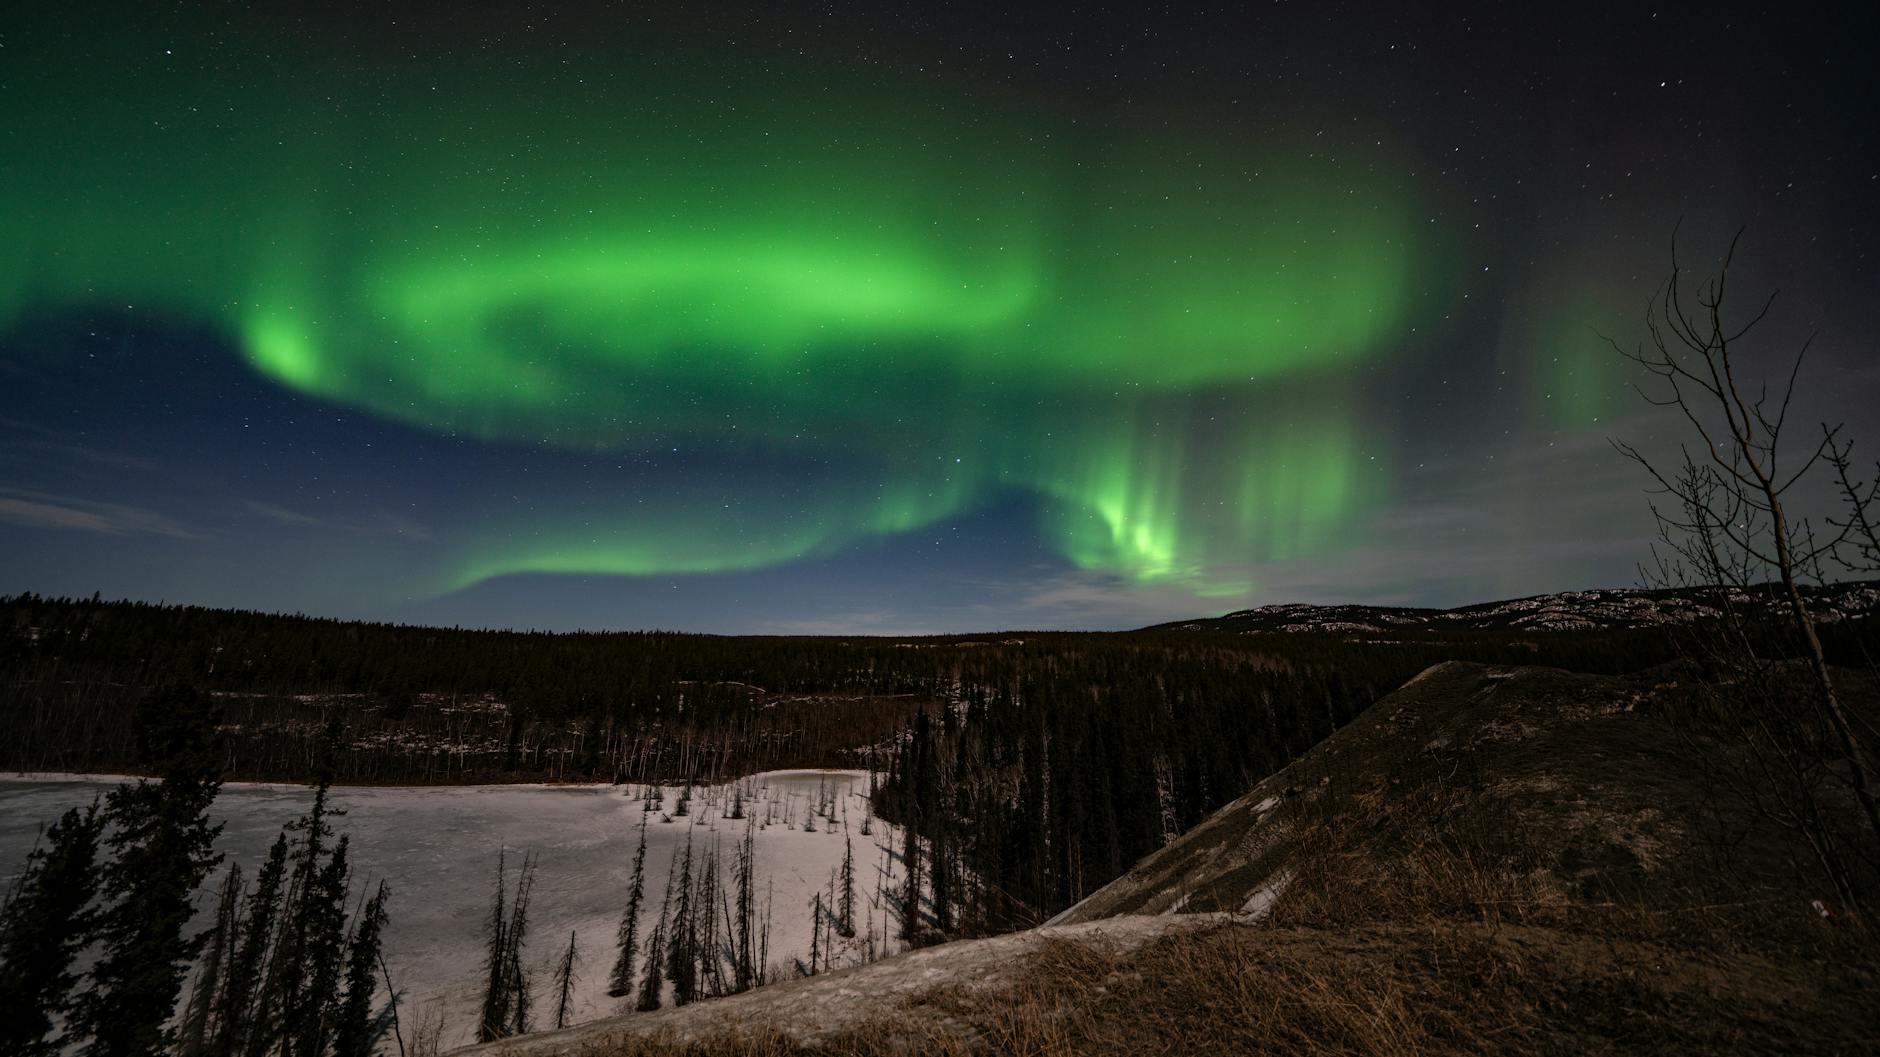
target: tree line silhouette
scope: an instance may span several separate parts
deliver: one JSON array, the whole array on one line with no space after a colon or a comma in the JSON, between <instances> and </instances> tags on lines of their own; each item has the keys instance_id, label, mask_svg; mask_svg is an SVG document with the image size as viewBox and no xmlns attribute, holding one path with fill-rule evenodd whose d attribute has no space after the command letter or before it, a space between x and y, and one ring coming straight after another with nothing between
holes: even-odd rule
<instances>
[{"instance_id":1,"label":"tree line silhouette","mask_svg":"<svg viewBox=\"0 0 1880 1057\"><path fill-rule=\"evenodd\" d=\"M0 903L0 1053L37 1057L80 1051L91 1057L369 1057L395 1016L395 1005L376 1003L389 891L381 882L368 898L353 890L346 835L335 835L325 776L317 783L309 812L282 829L250 885L231 863L214 900L215 916L207 929L190 930L198 893L222 858L213 848L222 827L210 814L223 780L214 701L196 690L171 683L143 697L131 720L141 765L156 778L123 783L85 809L72 808L48 828Z\"/></svg>"},{"instance_id":2,"label":"tree line silhouette","mask_svg":"<svg viewBox=\"0 0 1880 1057\"><path fill-rule=\"evenodd\" d=\"M1032 925L1073 904L1299 755L1424 667L1449 658L1621 674L1682 656L1666 630L1415 634L1036 633L915 639L718 637L667 633L555 634L402 627L185 607L24 596L0 598L0 766L24 770L119 770L150 775L56 821L8 896L0 922L0 1051L49 1054L79 1039L92 1054L319 1057L367 1053L396 1011L372 1001L388 892L353 893L345 837L334 835L326 802L327 783L571 780L712 785L764 769L831 765L869 768L875 812L903 827L898 893L886 894L905 945ZM744 990L767 978L769 906L759 913L748 836L728 862L713 852L676 860L656 916L646 897L642 849L624 905L608 990L642 1009ZM231 866L215 896L211 927L186 937L195 895L217 864L209 808L225 776L313 782L311 811L283 832L251 881ZM501 867L487 927L489 977L478 1033L490 1039L531 1030L532 985L521 959L533 869L527 857L512 889ZM821 971L835 936L855 936L853 861L815 898L806 972ZM1829 660L1871 652L1871 620L1823 627ZM566 1021L577 952L571 935L554 984L555 1022Z\"/></svg>"}]
</instances>

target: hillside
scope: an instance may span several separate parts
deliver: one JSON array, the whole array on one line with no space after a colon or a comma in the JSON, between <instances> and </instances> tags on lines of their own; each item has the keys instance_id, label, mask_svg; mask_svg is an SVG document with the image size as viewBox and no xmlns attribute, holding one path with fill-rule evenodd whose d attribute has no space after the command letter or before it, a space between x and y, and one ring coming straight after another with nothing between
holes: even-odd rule
<instances>
[{"instance_id":1,"label":"hillside","mask_svg":"<svg viewBox=\"0 0 1880 1057\"><path fill-rule=\"evenodd\" d=\"M504 1043L487 1052L581 1055L1016 1052L1048 1054L1229 1052L1326 1053L1867 1053L1880 1039L1880 967L1870 933L1848 926L1826 892L1806 882L1782 833L1716 794L1713 767L1676 716L1690 689L1671 669L1627 679L1548 669L1444 662L1425 671L1298 760L1039 930L959 943L710 1003ZM1848 673L1847 693L1871 710L1873 683Z\"/></svg>"},{"instance_id":2,"label":"hillside","mask_svg":"<svg viewBox=\"0 0 1880 1057\"><path fill-rule=\"evenodd\" d=\"M1528 632L1640 630L1689 624L1718 616L1720 606L1713 590L1604 588L1548 594L1444 609L1358 605L1277 604L1232 612L1217 618L1173 622L1145 630L1257 634L1341 633L1394 638L1465 632ZM1804 587L1803 591L1818 621L1825 624L1866 617L1880 610L1880 582L1868 581ZM1728 603L1758 613L1778 610L1787 603L1770 591L1732 591Z\"/></svg>"},{"instance_id":3,"label":"hillside","mask_svg":"<svg viewBox=\"0 0 1880 1057\"><path fill-rule=\"evenodd\" d=\"M1428 669L1297 761L1057 919L1057 923L1083 922L1126 914L1261 910L1295 884L1309 841L1348 838L1340 823L1365 815L1395 831L1341 848L1359 866L1316 879L1353 894L1392 870L1419 870L1424 852L1467 845L1494 863L1520 867L1522 887L1549 900L1622 898L1652 904L1716 898L1745 884L1781 893L1790 873L1772 835L1752 828L1750 819L1730 820L1745 829L1743 843L1727 853L1707 842L1706 768L1681 732L1658 716L1677 689L1675 682L1587 675L1546 668L1494 666L1449 662Z\"/></svg>"}]
</instances>

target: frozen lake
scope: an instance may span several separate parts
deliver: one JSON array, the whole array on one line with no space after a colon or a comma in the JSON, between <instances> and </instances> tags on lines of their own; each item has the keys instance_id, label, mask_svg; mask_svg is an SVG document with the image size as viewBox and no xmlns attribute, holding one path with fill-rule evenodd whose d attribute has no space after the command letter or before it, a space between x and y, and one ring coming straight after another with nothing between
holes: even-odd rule
<instances>
[{"instance_id":1,"label":"frozen lake","mask_svg":"<svg viewBox=\"0 0 1880 1057\"><path fill-rule=\"evenodd\" d=\"M870 812L865 771L787 771L751 776L731 785L694 788L688 816L671 817L679 790L663 789L663 811L644 812L640 786L335 788L331 800L347 814L333 824L350 838L354 888L386 879L392 890L386 952L406 1032L425 1014L444 1016L446 1046L470 1040L482 994L483 930L500 847L509 849L511 886L522 851L538 855L527 956L536 966L537 1024L551 1027L550 969L575 931L581 960L575 1023L624 1010L627 999L607 999L605 989L641 822L649 820L643 937L656 921L669 867L690 838L697 853L719 847L729 888L732 859L747 823L723 817L737 794L755 823L758 898L775 898L769 961L781 970L809 950L813 894L826 890L853 840L859 937L838 947L836 964L860 961L871 922L878 946L894 933L891 912L877 893L898 875L898 831L877 819L861 832ZM72 776L22 776L0 779L0 879L16 875L43 824L107 791L118 780ZM303 786L231 784L223 788L215 808L226 824L217 847L250 877L283 824L297 818L312 800ZM834 823L816 816L814 831L805 831L806 817L831 804Z\"/></svg>"}]
</instances>

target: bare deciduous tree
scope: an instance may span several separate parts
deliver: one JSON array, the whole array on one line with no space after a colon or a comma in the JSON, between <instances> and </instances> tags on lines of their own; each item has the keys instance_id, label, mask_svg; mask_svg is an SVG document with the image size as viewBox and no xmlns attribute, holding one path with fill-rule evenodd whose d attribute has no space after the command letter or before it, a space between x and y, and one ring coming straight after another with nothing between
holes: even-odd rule
<instances>
[{"instance_id":1,"label":"bare deciduous tree","mask_svg":"<svg viewBox=\"0 0 1880 1057\"><path fill-rule=\"evenodd\" d=\"M1725 296L1740 231L1732 239L1718 271L1690 294L1673 246L1671 274L1647 307L1648 341L1632 349L1613 347L1652 376L1652 390L1640 392L1653 405L1678 410L1697 440L1683 445L1675 468L1667 469L1629 443L1614 441L1618 451L1644 468L1669 502L1652 504L1664 547L1644 574L1654 585L1714 587L1719 617L1707 660L1730 670L1730 692L1719 696L1727 723L1743 735L1750 763L1738 790L1806 841L1850 908L1863 907L1850 856L1872 863L1873 845L1880 844L1880 803L1876 802L1872 728L1847 708L1835 682L1801 584L1822 581L1825 567L1875 568L1871 512L1879 487L1853 480L1852 445L1837 426L1824 425L1812 443L1784 448L1784 432L1811 337L1784 364L1779 391L1753 376L1743 340L1770 314L1774 292L1740 325L1726 319ZM1795 516L1788 501L1824 462L1837 472L1846 513L1818 537L1807 518ZM1806 701L1792 702L1781 687L1794 684L1768 646L1772 623L1793 633L1794 649L1806 665ZM1867 840L1852 840L1829 823L1826 790L1837 785L1851 796L1869 831Z\"/></svg>"}]
</instances>

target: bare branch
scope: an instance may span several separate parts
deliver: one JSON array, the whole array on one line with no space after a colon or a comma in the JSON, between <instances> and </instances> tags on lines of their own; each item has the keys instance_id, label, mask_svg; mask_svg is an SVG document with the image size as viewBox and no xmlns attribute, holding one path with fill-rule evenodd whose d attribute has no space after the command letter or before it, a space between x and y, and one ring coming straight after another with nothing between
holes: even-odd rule
<instances>
[{"instance_id":1,"label":"bare branch","mask_svg":"<svg viewBox=\"0 0 1880 1057\"><path fill-rule=\"evenodd\" d=\"M1663 582L1695 575L1710 584L1775 591L1807 662L1818 722L1811 723L1781 708L1781 693L1750 693L1737 720L1763 784L1774 791L1773 813L1787 819L1815 850L1818 859L1851 905L1861 900L1852 886L1849 855L1877 861L1824 823L1819 792L1824 783L1845 785L1865 814L1875 847L1880 849L1880 795L1875 792L1872 725L1843 708L1799 582L1822 580L1822 561L1831 557L1849 569L1880 570L1880 543L1870 511L1880 496L1880 464L1873 484L1855 481L1849 444L1841 442L1838 427L1823 426L1823 435L1793 472L1782 472L1783 434L1813 335L1803 341L1790 362L1773 409L1768 381L1744 377L1735 346L1768 319L1777 295L1773 290L1741 327L1726 326L1725 306L1731 268L1744 231L1736 230L1715 274L1687 300L1673 231L1670 273L1647 307L1647 344L1628 351L1609 338L1608 344L1660 382L1660 394L1634 386L1653 407L1676 407L1702 446L1702 461L1681 445L1681 465L1667 473L1634 446L1615 439L1614 450L1644 468L1659 494L1675 497L1675 511L1650 504L1663 547L1652 546L1655 572L1641 567L1641 576ZM1808 517L1791 517L1783 499L1824 461L1833 465L1846 516L1824 519L1831 531L1818 536ZM1715 660L1757 674L1770 692L1782 684L1759 653L1750 625L1725 593L1719 595L1725 624L1737 649Z\"/></svg>"}]
</instances>

